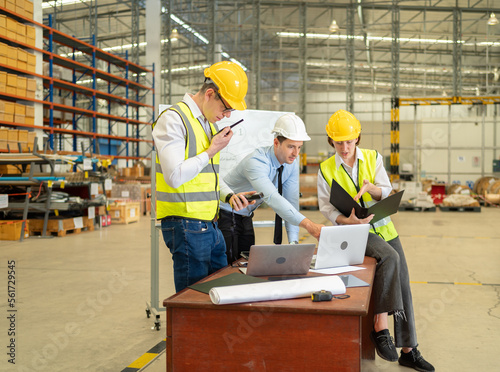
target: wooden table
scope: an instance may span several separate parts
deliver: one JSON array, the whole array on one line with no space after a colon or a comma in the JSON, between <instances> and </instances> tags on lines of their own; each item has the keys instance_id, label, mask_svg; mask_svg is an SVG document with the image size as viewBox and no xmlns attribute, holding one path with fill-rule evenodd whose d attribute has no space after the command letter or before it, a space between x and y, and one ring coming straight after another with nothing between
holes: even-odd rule
<instances>
[{"instance_id":1,"label":"wooden table","mask_svg":"<svg viewBox=\"0 0 500 372\"><path fill-rule=\"evenodd\" d=\"M346 293L350 295L348 299L323 302L312 302L310 298L227 305L213 305L208 295L188 288L163 301L167 314L167 371L250 371L254 372L267 371L360 371L362 359L375 359L375 349L369 338L373 325L373 306L369 306L376 261L366 256L363 265L367 269L349 273L369 283L369 287L348 288ZM235 272L237 268L226 267L203 280L211 280Z\"/></svg>"}]
</instances>

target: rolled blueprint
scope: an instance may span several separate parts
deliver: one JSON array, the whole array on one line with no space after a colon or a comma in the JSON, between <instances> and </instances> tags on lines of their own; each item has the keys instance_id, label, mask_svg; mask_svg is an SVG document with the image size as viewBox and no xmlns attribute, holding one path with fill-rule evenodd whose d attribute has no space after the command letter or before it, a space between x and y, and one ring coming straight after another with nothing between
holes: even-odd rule
<instances>
[{"instance_id":1,"label":"rolled blueprint","mask_svg":"<svg viewBox=\"0 0 500 372\"><path fill-rule=\"evenodd\" d=\"M316 277L297 279L265 282L212 288L209 293L211 301L217 305L276 300L290 299L294 298L309 297L314 292L322 290L330 291L334 295L346 293L346 288L340 277L336 276L322 276Z\"/></svg>"}]
</instances>

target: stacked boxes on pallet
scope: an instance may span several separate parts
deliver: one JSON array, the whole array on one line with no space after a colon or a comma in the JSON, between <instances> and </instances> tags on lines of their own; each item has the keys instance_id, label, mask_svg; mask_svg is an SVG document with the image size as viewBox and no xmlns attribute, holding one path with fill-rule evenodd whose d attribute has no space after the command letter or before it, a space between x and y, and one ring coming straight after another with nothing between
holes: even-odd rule
<instances>
[{"instance_id":1,"label":"stacked boxes on pallet","mask_svg":"<svg viewBox=\"0 0 500 372\"><path fill-rule=\"evenodd\" d=\"M0 36L11 41L10 46L9 43L0 42L0 64L19 70L19 74L12 72L0 71L0 93L12 96L13 100L24 98L35 99L36 83L35 79L28 75L36 73L36 56L29 49L36 46L36 32L35 27L31 25L2 14L0 17ZM34 110L32 105L19 104L12 101L2 100L0 103L0 120L12 123L34 125ZM32 21L33 17L33 2L28 0L0 0L0 6Z\"/></svg>"},{"instance_id":2,"label":"stacked boxes on pallet","mask_svg":"<svg viewBox=\"0 0 500 372\"><path fill-rule=\"evenodd\" d=\"M12 129L0 128L0 150L17 150L20 144L23 152L31 152L34 147L34 142L36 133L33 131Z\"/></svg>"}]
</instances>

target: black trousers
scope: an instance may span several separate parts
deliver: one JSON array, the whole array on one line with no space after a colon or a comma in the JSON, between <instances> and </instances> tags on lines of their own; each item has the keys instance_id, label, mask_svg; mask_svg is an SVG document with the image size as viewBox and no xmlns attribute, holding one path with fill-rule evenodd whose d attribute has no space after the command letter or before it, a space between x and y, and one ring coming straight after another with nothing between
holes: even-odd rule
<instances>
[{"instance_id":1,"label":"black trousers","mask_svg":"<svg viewBox=\"0 0 500 372\"><path fill-rule=\"evenodd\" d=\"M233 213L225 211L221 209L219 215L218 226L222 233L226 244L226 255L228 260L228 264L231 264L240 258L240 253L243 251L249 251L250 247L255 244L255 235L252 220L253 216L243 216Z\"/></svg>"}]
</instances>

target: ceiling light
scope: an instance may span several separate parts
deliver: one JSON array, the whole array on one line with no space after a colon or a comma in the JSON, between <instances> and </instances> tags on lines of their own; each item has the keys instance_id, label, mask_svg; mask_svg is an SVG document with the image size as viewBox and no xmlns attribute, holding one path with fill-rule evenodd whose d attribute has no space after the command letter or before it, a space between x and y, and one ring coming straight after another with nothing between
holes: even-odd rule
<instances>
[{"instance_id":1,"label":"ceiling light","mask_svg":"<svg viewBox=\"0 0 500 372\"><path fill-rule=\"evenodd\" d=\"M498 24L499 22L494 13L492 13L491 12L490 17L487 22L488 25L492 26Z\"/></svg>"},{"instance_id":2,"label":"ceiling light","mask_svg":"<svg viewBox=\"0 0 500 372\"><path fill-rule=\"evenodd\" d=\"M335 33L339 31L339 26L337 24L336 20L334 19L329 27L329 31L332 33Z\"/></svg>"},{"instance_id":3,"label":"ceiling light","mask_svg":"<svg viewBox=\"0 0 500 372\"><path fill-rule=\"evenodd\" d=\"M173 41L174 41L179 39L179 34L177 30L177 29L174 28L171 33L170 35L170 39Z\"/></svg>"}]
</instances>

